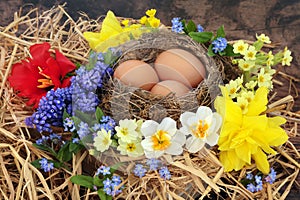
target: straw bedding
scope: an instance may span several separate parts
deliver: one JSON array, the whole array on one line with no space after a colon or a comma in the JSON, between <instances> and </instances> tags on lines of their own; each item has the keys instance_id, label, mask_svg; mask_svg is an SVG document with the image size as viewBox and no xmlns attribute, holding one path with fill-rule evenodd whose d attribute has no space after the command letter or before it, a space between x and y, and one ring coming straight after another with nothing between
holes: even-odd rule
<instances>
[{"instance_id":1,"label":"straw bedding","mask_svg":"<svg viewBox=\"0 0 300 200\"><path fill-rule=\"evenodd\" d=\"M99 163L85 151L74 156L71 163L72 171L60 169L54 171L49 174L43 173L31 165L30 162L41 157L50 158L45 152L38 150L32 146L36 138L40 136L35 130L26 128L23 120L32 113L31 109L26 107L24 101L15 95L7 82L12 64L27 56L30 45L39 42L50 42L53 48L57 48L75 63L86 63L89 51L89 46L82 36L82 32L99 30L101 23L101 17L97 20L91 20L84 14L75 22L60 5L59 6L40 14L37 9L31 10L28 14L15 15L14 21L5 27L0 27L0 142L0 199L24 199L28 200L43 199L98 199L97 194L74 185L70 181L71 176L77 174L93 174ZM299 141L299 113L291 112L294 101L291 95L276 101L271 101L268 111L269 115L277 115L284 116L288 121L284 127L289 136L290 140L280 148L276 149L278 154L269 157L269 161L278 173L276 181L273 185L265 185L262 192L251 193L239 182L245 175L245 170L225 174L221 165L218 160L218 154L216 149L208 149L196 154L185 153L181 156L177 156L169 168L172 174L172 181L162 181L157 173L148 174L140 179L132 175L123 174L123 183L126 187L120 196L120 199L189 199L198 198L203 199L209 196L214 199L285 199L293 187L299 189L299 170L300 166ZM277 76L287 78L292 82L294 78L281 72ZM228 65L227 60L215 60L224 67ZM251 165L246 171L255 170L255 166ZM126 170L130 172L133 166L129 165Z\"/></svg>"}]
</instances>

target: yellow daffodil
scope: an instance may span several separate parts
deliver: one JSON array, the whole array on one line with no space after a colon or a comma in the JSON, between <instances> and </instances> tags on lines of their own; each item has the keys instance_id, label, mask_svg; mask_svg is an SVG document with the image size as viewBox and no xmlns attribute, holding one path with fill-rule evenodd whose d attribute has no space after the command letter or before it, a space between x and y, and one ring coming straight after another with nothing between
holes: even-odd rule
<instances>
[{"instance_id":1,"label":"yellow daffodil","mask_svg":"<svg viewBox=\"0 0 300 200\"><path fill-rule=\"evenodd\" d=\"M245 54L247 50L249 45L242 40L239 40L239 41L233 44L233 49L234 47L233 52L236 53L240 53L241 55L245 55Z\"/></svg>"},{"instance_id":2,"label":"yellow daffodil","mask_svg":"<svg viewBox=\"0 0 300 200\"><path fill-rule=\"evenodd\" d=\"M128 25L129 21L125 20L124 20L122 24L126 27L123 28L118 20L112 11L108 11L106 16L102 23L101 29L99 33L91 32L84 32L83 34L84 38L88 41L91 48L92 49L98 52L105 52L108 48L117 46L121 44L130 40L130 36L134 35L139 37L142 33L150 31L147 29L140 29L141 25L139 24Z\"/></svg>"},{"instance_id":3,"label":"yellow daffodil","mask_svg":"<svg viewBox=\"0 0 300 200\"><path fill-rule=\"evenodd\" d=\"M160 23L160 20L158 18L152 17L154 18L149 18L148 20L151 27L155 28L159 27Z\"/></svg>"},{"instance_id":4,"label":"yellow daffodil","mask_svg":"<svg viewBox=\"0 0 300 200\"><path fill-rule=\"evenodd\" d=\"M95 147L97 151L103 152L109 149L109 145L110 146L112 142L111 137L111 131L108 131L108 133L105 129L101 129L101 131L98 131L96 137L94 139L94 147Z\"/></svg>"},{"instance_id":5,"label":"yellow daffodil","mask_svg":"<svg viewBox=\"0 0 300 200\"><path fill-rule=\"evenodd\" d=\"M157 158L161 156L165 153L172 155L180 155L183 151L182 147L186 140L184 134L177 130L176 125L176 121L171 118L167 117L162 120L160 124L152 120L148 120L144 122L141 128L142 133L145 138L141 143L144 150L145 156L148 158Z\"/></svg>"},{"instance_id":6,"label":"yellow daffodil","mask_svg":"<svg viewBox=\"0 0 300 200\"><path fill-rule=\"evenodd\" d=\"M143 16L140 20L140 23L144 25L146 24L148 20L147 16Z\"/></svg>"},{"instance_id":7,"label":"yellow daffodil","mask_svg":"<svg viewBox=\"0 0 300 200\"><path fill-rule=\"evenodd\" d=\"M264 43L270 44L271 42L269 37L264 34L259 35L259 37L256 33L256 36L257 40L258 40Z\"/></svg>"},{"instance_id":8,"label":"yellow daffodil","mask_svg":"<svg viewBox=\"0 0 300 200\"><path fill-rule=\"evenodd\" d=\"M266 109L268 89L264 87L259 88L256 92L253 100L248 105L248 111L244 115L240 106L229 97L227 90L223 87L221 87L223 97L217 97L215 101L215 107L219 114L220 113L223 118L223 123L218 142L220 153L220 160L224 167L226 172L242 169L245 165L250 165L252 160L254 160L258 169L265 174L268 174L269 170L269 165L266 154L272 154L277 153L269 146L278 146L283 144L287 141L288 137L285 131L279 126L285 123L285 119L281 117L267 117L266 114L262 114Z\"/></svg>"}]
</instances>

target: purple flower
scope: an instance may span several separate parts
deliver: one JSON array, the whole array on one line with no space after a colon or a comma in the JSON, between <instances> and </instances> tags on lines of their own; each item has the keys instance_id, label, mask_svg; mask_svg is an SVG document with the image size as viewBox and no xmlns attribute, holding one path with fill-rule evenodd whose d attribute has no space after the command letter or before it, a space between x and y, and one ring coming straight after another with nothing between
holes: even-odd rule
<instances>
[{"instance_id":1,"label":"purple flower","mask_svg":"<svg viewBox=\"0 0 300 200\"><path fill-rule=\"evenodd\" d=\"M159 171L160 177L166 180L167 180L171 179L171 175L170 172L167 167L162 167Z\"/></svg>"},{"instance_id":2,"label":"purple flower","mask_svg":"<svg viewBox=\"0 0 300 200\"><path fill-rule=\"evenodd\" d=\"M253 179L253 174L251 173L247 173L246 178L246 179L251 180Z\"/></svg>"},{"instance_id":3,"label":"purple flower","mask_svg":"<svg viewBox=\"0 0 300 200\"><path fill-rule=\"evenodd\" d=\"M80 140L78 139L80 138L73 138L72 141L72 143L77 144L78 144Z\"/></svg>"},{"instance_id":4,"label":"purple flower","mask_svg":"<svg viewBox=\"0 0 300 200\"><path fill-rule=\"evenodd\" d=\"M256 188L254 184L253 183L249 183L247 186L247 190L249 190L251 192L255 192L256 190Z\"/></svg>"},{"instance_id":5,"label":"purple flower","mask_svg":"<svg viewBox=\"0 0 300 200\"><path fill-rule=\"evenodd\" d=\"M271 184L274 183L274 182L276 178L276 171L272 168L271 167L271 171L267 177L265 177L265 181Z\"/></svg>"},{"instance_id":6,"label":"purple flower","mask_svg":"<svg viewBox=\"0 0 300 200\"><path fill-rule=\"evenodd\" d=\"M144 175L145 177L145 174L147 171L142 164L136 164L133 173L134 171L135 176L139 176L137 177L142 178Z\"/></svg>"},{"instance_id":7,"label":"purple flower","mask_svg":"<svg viewBox=\"0 0 300 200\"><path fill-rule=\"evenodd\" d=\"M177 33L181 33L182 32L184 28L182 22L181 22L179 17L175 18L174 18L171 20L172 24L172 31Z\"/></svg>"},{"instance_id":8,"label":"purple flower","mask_svg":"<svg viewBox=\"0 0 300 200\"><path fill-rule=\"evenodd\" d=\"M204 30L204 29L199 23L197 26L197 31L199 32L203 32Z\"/></svg>"},{"instance_id":9,"label":"purple flower","mask_svg":"<svg viewBox=\"0 0 300 200\"><path fill-rule=\"evenodd\" d=\"M159 166L160 162L161 164L160 160L153 158L149 159L146 161L146 162L149 167L150 172L152 170L157 170Z\"/></svg>"},{"instance_id":10,"label":"purple flower","mask_svg":"<svg viewBox=\"0 0 300 200\"><path fill-rule=\"evenodd\" d=\"M96 173L97 176L100 174L104 175L103 176L111 174L110 169L110 167L100 166L102 167L99 167Z\"/></svg>"},{"instance_id":11,"label":"purple flower","mask_svg":"<svg viewBox=\"0 0 300 200\"><path fill-rule=\"evenodd\" d=\"M64 131L68 131L71 132L75 131L75 125L74 121L70 118L66 118L63 123L64 127Z\"/></svg>"},{"instance_id":12,"label":"purple flower","mask_svg":"<svg viewBox=\"0 0 300 200\"><path fill-rule=\"evenodd\" d=\"M54 164L51 162L47 162L49 161L45 158L42 158L39 162L41 166L41 168L44 172L48 172L52 170L53 168L54 170Z\"/></svg>"}]
</instances>

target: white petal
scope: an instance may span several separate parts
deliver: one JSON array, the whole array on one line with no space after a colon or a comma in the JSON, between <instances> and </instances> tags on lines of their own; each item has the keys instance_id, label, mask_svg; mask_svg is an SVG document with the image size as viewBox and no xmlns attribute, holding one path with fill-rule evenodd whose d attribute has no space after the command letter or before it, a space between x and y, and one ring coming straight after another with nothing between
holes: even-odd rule
<instances>
[{"instance_id":1,"label":"white petal","mask_svg":"<svg viewBox=\"0 0 300 200\"><path fill-rule=\"evenodd\" d=\"M185 135L190 135L191 133L188 127L181 127L179 131L183 133Z\"/></svg>"},{"instance_id":2,"label":"white petal","mask_svg":"<svg viewBox=\"0 0 300 200\"><path fill-rule=\"evenodd\" d=\"M217 144L219 136L217 133L213 133L209 135L206 137L206 140L207 144L210 144L208 145L213 146Z\"/></svg>"},{"instance_id":3,"label":"white petal","mask_svg":"<svg viewBox=\"0 0 300 200\"><path fill-rule=\"evenodd\" d=\"M142 146L145 151L153 151L153 143L151 137L148 137L144 139L141 143Z\"/></svg>"},{"instance_id":4,"label":"white petal","mask_svg":"<svg viewBox=\"0 0 300 200\"><path fill-rule=\"evenodd\" d=\"M145 137L150 136L152 136L157 130L158 123L152 120L148 120L144 122L141 127L141 132Z\"/></svg>"},{"instance_id":5,"label":"white petal","mask_svg":"<svg viewBox=\"0 0 300 200\"><path fill-rule=\"evenodd\" d=\"M166 153L169 154L174 155L178 155L182 154L183 150L182 146L179 144L175 142L172 142L172 143L168 149L166 149Z\"/></svg>"},{"instance_id":6,"label":"white petal","mask_svg":"<svg viewBox=\"0 0 300 200\"><path fill-rule=\"evenodd\" d=\"M173 136L172 141L173 142L175 142L181 145L182 147L186 141L186 137L185 136L181 131L177 131L175 135Z\"/></svg>"},{"instance_id":7,"label":"white petal","mask_svg":"<svg viewBox=\"0 0 300 200\"><path fill-rule=\"evenodd\" d=\"M145 149L144 153L145 151L145 156L148 158L158 158L163 155L164 151L146 151Z\"/></svg>"},{"instance_id":8,"label":"white petal","mask_svg":"<svg viewBox=\"0 0 300 200\"><path fill-rule=\"evenodd\" d=\"M192 116L194 117L190 117L187 121L188 127L190 130L190 126L195 125L197 125L199 120L196 116Z\"/></svg>"},{"instance_id":9,"label":"white petal","mask_svg":"<svg viewBox=\"0 0 300 200\"><path fill-rule=\"evenodd\" d=\"M205 142L200 139L193 137L189 137L186 142L186 146L187 150L191 153L195 153L202 149L204 147L205 143Z\"/></svg>"},{"instance_id":10,"label":"white petal","mask_svg":"<svg viewBox=\"0 0 300 200\"><path fill-rule=\"evenodd\" d=\"M217 113L213 113L212 123L211 124L208 131L210 133L214 133L218 132L219 129L222 123L222 117Z\"/></svg>"},{"instance_id":11,"label":"white petal","mask_svg":"<svg viewBox=\"0 0 300 200\"><path fill-rule=\"evenodd\" d=\"M195 116L195 113L189 112L183 112L185 113L181 114L180 119L180 121L183 127L189 127L188 120L190 118Z\"/></svg>"},{"instance_id":12,"label":"white petal","mask_svg":"<svg viewBox=\"0 0 300 200\"><path fill-rule=\"evenodd\" d=\"M167 117L163 119L162 122L158 125L157 130L162 130L167 131L169 135L173 136L176 132L177 130L176 125L176 121L169 117Z\"/></svg>"},{"instance_id":13,"label":"white petal","mask_svg":"<svg viewBox=\"0 0 300 200\"><path fill-rule=\"evenodd\" d=\"M200 106L197 111L196 115L197 119L201 120L199 119L203 120L209 116L212 115L212 111L209 107L205 106Z\"/></svg>"}]
</instances>

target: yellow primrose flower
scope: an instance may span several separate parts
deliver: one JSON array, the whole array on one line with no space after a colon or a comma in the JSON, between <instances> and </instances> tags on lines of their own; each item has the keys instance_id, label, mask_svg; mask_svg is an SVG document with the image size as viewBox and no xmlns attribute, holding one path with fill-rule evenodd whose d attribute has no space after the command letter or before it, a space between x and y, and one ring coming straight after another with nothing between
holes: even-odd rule
<instances>
[{"instance_id":1,"label":"yellow primrose flower","mask_svg":"<svg viewBox=\"0 0 300 200\"><path fill-rule=\"evenodd\" d=\"M159 27L160 23L160 20L158 18L152 17L154 18L149 18L148 20L151 27L155 28Z\"/></svg>"},{"instance_id":2,"label":"yellow primrose flower","mask_svg":"<svg viewBox=\"0 0 300 200\"><path fill-rule=\"evenodd\" d=\"M242 96L238 97L237 98L237 105L241 108L242 112L242 114L244 114L248 112L248 105L249 103L247 99Z\"/></svg>"},{"instance_id":3,"label":"yellow primrose flower","mask_svg":"<svg viewBox=\"0 0 300 200\"><path fill-rule=\"evenodd\" d=\"M165 153L172 155L180 155L183 151L182 147L186 140L184 134L177 130L175 120L169 117L165 117L160 124L152 120L148 120L144 122L141 128L142 133L145 138L141 143L144 150L145 156L148 158L157 158L161 156Z\"/></svg>"},{"instance_id":4,"label":"yellow primrose flower","mask_svg":"<svg viewBox=\"0 0 300 200\"><path fill-rule=\"evenodd\" d=\"M143 16L140 20L140 23L144 25L146 24L148 20L147 16Z\"/></svg>"},{"instance_id":5,"label":"yellow primrose flower","mask_svg":"<svg viewBox=\"0 0 300 200\"><path fill-rule=\"evenodd\" d=\"M240 68L244 71L249 71L255 66L255 62L253 61L240 59L238 64Z\"/></svg>"},{"instance_id":6,"label":"yellow primrose flower","mask_svg":"<svg viewBox=\"0 0 300 200\"><path fill-rule=\"evenodd\" d=\"M124 119L119 121L119 126L115 126L116 134L119 138L119 140L121 140L125 142L130 142L135 140L140 137L138 133L137 131L136 133L137 124L135 120Z\"/></svg>"},{"instance_id":7,"label":"yellow primrose flower","mask_svg":"<svg viewBox=\"0 0 300 200\"><path fill-rule=\"evenodd\" d=\"M129 24L129 20L127 19L123 20L122 20L121 24L125 26L128 26Z\"/></svg>"},{"instance_id":8,"label":"yellow primrose flower","mask_svg":"<svg viewBox=\"0 0 300 200\"><path fill-rule=\"evenodd\" d=\"M94 147L95 147L97 151L103 152L109 149L109 145L110 146L112 142L111 137L111 133L110 129L108 132L104 129L100 129L102 130L98 131L96 137L94 139Z\"/></svg>"},{"instance_id":9,"label":"yellow primrose flower","mask_svg":"<svg viewBox=\"0 0 300 200\"><path fill-rule=\"evenodd\" d=\"M250 81L245 84L246 88L252 90L256 87L257 83L257 81L252 81L254 80Z\"/></svg>"},{"instance_id":10,"label":"yellow primrose flower","mask_svg":"<svg viewBox=\"0 0 300 200\"><path fill-rule=\"evenodd\" d=\"M121 140L119 140L119 146L117 148L118 151L120 151L121 155L127 155L131 157L135 157L142 156L144 153L143 147L141 145L141 141L139 140L137 140L129 142L125 142Z\"/></svg>"},{"instance_id":11,"label":"yellow primrose flower","mask_svg":"<svg viewBox=\"0 0 300 200\"><path fill-rule=\"evenodd\" d=\"M255 55L256 56L257 51L256 51L254 46L249 46L249 47L246 51L244 57L245 60L255 60L256 59Z\"/></svg>"},{"instance_id":12,"label":"yellow primrose flower","mask_svg":"<svg viewBox=\"0 0 300 200\"><path fill-rule=\"evenodd\" d=\"M274 54L273 56L272 51L269 51L267 57L267 64L266 62L267 66L272 66L274 63Z\"/></svg>"},{"instance_id":13,"label":"yellow primrose flower","mask_svg":"<svg viewBox=\"0 0 300 200\"><path fill-rule=\"evenodd\" d=\"M247 50L249 45L242 40L239 40L239 41L233 44L233 52L238 54L239 52L241 55L245 55L245 54Z\"/></svg>"},{"instance_id":14,"label":"yellow primrose flower","mask_svg":"<svg viewBox=\"0 0 300 200\"><path fill-rule=\"evenodd\" d=\"M265 69L263 68L261 68L257 78L258 85L259 87L263 87L263 86L268 88L271 89L272 87L272 77L269 73L265 73Z\"/></svg>"},{"instance_id":15,"label":"yellow primrose flower","mask_svg":"<svg viewBox=\"0 0 300 200\"><path fill-rule=\"evenodd\" d=\"M288 47L285 47L283 54L284 56L282 60L282 65L285 65L290 66L290 64L293 58L291 55L291 51L286 48Z\"/></svg>"},{"instance_id":16,"label":"yellow primrose flower","mask_svg":"<svg viewBox=\"0 0 300 200\"><path fill-rule=\"evenodd\" d=\"M222 96L217 97L215 101L215 107L218 113L220 113L223 118L223 124L218 142L220 153L220 160L224 167L226 172L242 169L245 165L251 165L251 159L254 160L258 169L264 174L268 174L270 166L269 165L266 154L273 154L277 153L269 146L278 146L283 144L287 141L288 137L285 131L279 126L285 123L285 119L281 117L267 117L266 114L261 114L266 110L268 101L267 97L268 91L267 87L262 87L257 90L253 100L248 105L248 112L244 115L240 106L229 98L227 90L221 86Z\"/></svg>"},{"instance_id":17,"label":"yellow primrose flower","mask_svg":"<svg viewBox=\"0 0 300 200\"><path fill-rule=\"evenodd\" d=\"M242 77L240 77L235 80L229 80L231 81L227 84L225 86L228 92L230 97L233 98L235 98L237 96L237 92L238 92L242 85L243 81Z\"/></svg>"},{"instance_id":18,"label":"yellow primrose flower","mask_svg":"<svg viewBox=\"0 0 300 200\"><path fill-rule=\"evenodd\" d=\"M269 37L264 34L259 35L259 37L256 33L256 38L260 41L264 43L270 44L271 42Z\"/></svg>"},{"instance_id":19,"label":"yellow primrose flower","mask_svg":"<svg viewBox=\"0 0 300 200\"><path fill-rule=\"evenodd\" d=\"M155 16L156 12L156 9L150 9L146 11L146 15L151 18Z\"/></svg>"},{"instance_id":20,"label":"yellow primrose flower","mask_svg":"<svg viewBox=\"0 0 300 200\"><path fill-rule=\"evenodd\" d=\"M243 90L240 94L240 96L248 101L249 104L254 98L254 92L253 91L249 91Z\"/></svg>"}]
</instances>

